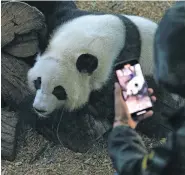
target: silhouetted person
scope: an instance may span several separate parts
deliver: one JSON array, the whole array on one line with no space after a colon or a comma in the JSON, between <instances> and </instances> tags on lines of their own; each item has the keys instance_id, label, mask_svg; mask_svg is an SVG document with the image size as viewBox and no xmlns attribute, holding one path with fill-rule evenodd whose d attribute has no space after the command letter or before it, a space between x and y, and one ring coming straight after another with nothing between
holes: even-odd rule
<instances>
[{"instance_id":1,"label":"silhouetted person","mask_svg":"<svg viewBox=\"0 0 185 175\"><path fill-rule=\"evenodd\" d=\"M134 129L137 125L139 121L152 116L153 112L149 111L145 116L140 116L138 122L133 121L129 113L126 105L121 96L121 90L119 85L115 83L115 120L112 131L109 136L108 147L109 153L113 163L114 167L119 175L185 175L185 107L183 107L173 114L169 120L175 131L168 136L166 144L165 144L152 150L150 153L147 152L141 138ZM161 84L169 91L185 97L185 2L177 2L174 6L167 10L159 25L156 33L154 46L155 50L155 54L154 58L155 68L154 73L156 82ZM156 101L154 95L151 100ZM149 89L150 94L152 94L152 89Z\"/></svg>"}]
</instances>

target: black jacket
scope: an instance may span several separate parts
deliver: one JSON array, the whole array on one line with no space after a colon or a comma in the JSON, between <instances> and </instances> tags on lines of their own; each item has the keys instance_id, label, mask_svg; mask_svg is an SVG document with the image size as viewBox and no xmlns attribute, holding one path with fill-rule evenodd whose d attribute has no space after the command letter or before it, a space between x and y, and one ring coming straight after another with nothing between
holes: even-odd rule
<instances>
[{"instance_id":1,"label":"black jacket","mask_svg":"<svg viewBox=\"0 0 185 175\"><path fill-rule=\"evenodd\" d=\"M115 169L119 175L185 175L185 122L178 130L174 132L169 134L167 141L163 146L158 147L154 149L149 153L146 150L141 138L137 133L137 132L129 127L124 126L120 126L113 129L109 137L108 143L108 147L110 158L112 159L113 165Z\"/></svg>"}]
</instances>

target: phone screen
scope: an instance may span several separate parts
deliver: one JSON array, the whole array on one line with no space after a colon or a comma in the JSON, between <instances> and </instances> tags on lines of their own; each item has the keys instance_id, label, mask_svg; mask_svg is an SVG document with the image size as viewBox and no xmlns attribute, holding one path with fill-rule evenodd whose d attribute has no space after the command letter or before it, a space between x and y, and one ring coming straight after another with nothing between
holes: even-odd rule
<instances>
[{"instance_id":1,"label":"phone screen","mask_svg":"<svg viewBox=\"0 0 185 175\"><path fill-rule=\"evenodd\" d=\"M148 87L143 75L140 64L138 63L134 63L136 64L123 64L120 68L116 70L117 77L122 90L122 94L124 99L125 100L128 107L129 111L131 114L141 111L146 112L145 110L152 107L152 103L150 98L148 94Z\"/></svg>"}]
</instances>

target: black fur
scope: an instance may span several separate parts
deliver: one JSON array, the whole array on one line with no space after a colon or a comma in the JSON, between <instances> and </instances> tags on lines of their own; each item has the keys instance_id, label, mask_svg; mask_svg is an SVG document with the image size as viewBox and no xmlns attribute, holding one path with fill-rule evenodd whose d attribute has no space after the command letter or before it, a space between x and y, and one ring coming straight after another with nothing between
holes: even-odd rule
<instances>
[{"instance_id":1,"label":"black fur","mask_svg":"<svg viewBox=\"0 0 185 175\"><path fill-rule=\"evenodd\" d=\"M54 95L55 95L58 100L66 100L67 96L65 89L61 86L56 86L58 87L55 87L52 93Z\"/></svg>"},{"instance_id":2,"label":"black fur","mask_svg":"<svg viewBox=\"0 0 185 175\"><path fill-rule=\"evenodd\" d=\"M98 66L98 59L94 56L90 54L82 54L82 56L81 54L77 60L76 64L77 70L81 73L88 73L90 75L95 71Z\"/></svg>"},{"instance_id":3,"label":"black fur","mask_svg":"<svg viewBox=\"0 0 185 175\"><path fill-rule=\"evenodd\" d=\"M34 81L34 85L36 90L40 89L41 87L41 77L39 77L35 80Z\"/></svg>"},{"instance_id":4,"label":"black fur","mask_svg":"<svg viewBox=\"0 0 185 175\"><path fill-rule=\"evenodd\" d=\"M117 63L124 60L138 59L140 58L141 50L141 38L138 30L136 25L129 19L124 16L118 15L117 15L123 22L126 27L126 31L125 46L120 53L116 62Z\"/></svg>"}]
</instances>

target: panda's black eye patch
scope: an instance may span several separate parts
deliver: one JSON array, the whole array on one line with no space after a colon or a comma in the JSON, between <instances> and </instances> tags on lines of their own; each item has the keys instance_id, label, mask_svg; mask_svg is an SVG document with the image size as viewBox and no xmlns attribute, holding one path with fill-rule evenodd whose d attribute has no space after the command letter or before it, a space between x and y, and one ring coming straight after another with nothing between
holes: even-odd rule
<instances>
[{"instance_id":1,"label":"panda's black eye patch","mask_svg":"<svg viewBox=\"0 0 185 175\"><path fill-rule=\"evenodd\" d=\"M139 84L135 83L135 86L138 87L138 85Z\"/></svg>"},{"instance_id":2,"label":"panda's black eye patch","mask_svg":"<svg viewBox=\"0 0 185 175\"><path fill-rule=\"evenodd\" d=\"M67 96L65 89L61 86L56 86L58 87L55 87L52 93L54 95L55 95L58 100L64 100L68 97Z\"/></svg>"},{"instance_id":3,"label":"panda's black eye patch","mask_svg":"<svg viewBox=\"0 0 185 175\"><path fill-rule=\"evenodd\" d=\"M94 56L90 54L86 53L87 54L83 54L78 57L76 64L77 70L82 73L88 73L89 75L91 74L97 69L98 65L98 61L97 57Z\"/></svg>"},{"instance_id":4,"label":"panda's black eye patch","mask_svg":"<svg viewBox=\"0 0 185 175\"><path fill-rule=\"evenodd\" d=\"M35 80L34 81L34 85L36 90L40 89L41 85L41 77L39 77Z\"/></svg>"}]
</instances>

